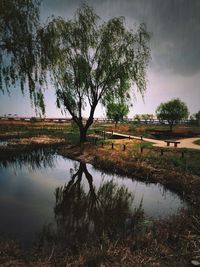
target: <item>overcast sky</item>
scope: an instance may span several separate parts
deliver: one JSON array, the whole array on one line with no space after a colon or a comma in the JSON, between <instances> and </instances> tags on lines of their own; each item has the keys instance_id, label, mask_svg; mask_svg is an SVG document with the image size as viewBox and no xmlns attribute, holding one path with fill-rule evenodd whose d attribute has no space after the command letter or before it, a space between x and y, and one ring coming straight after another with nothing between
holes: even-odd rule
<instances>
[{"instance_id":1,"label":"overcast sky","mask_svg":"<svg viewBox=\"0 0 200 267\"><path fill-rule=\"evenodd\" d=\"M145 94L144 100L138 95L129 115L130 117L135 114L150 113L154 113L157 106L162 102L178 97L187 104L191 114L200 110L200 0L102 0L91 0L85 2L94 7L95 11L101 18L104 21L116 16L125 16L126 26L132 28L142 22L146 22L148 31L151 33L151 47L152 59L148 71L148 77L147 90ZM35 116L34 109L30 109L30 102L28 96L22 97L18 88L12 91L10 98L0 92L0 115L11 113L16 113L20 115L26 115ZM42 0L41 13L41 18L44 23L51 14L72 19L75 11L81 5L81 1L77 0ZM52 87L46 94L46 104L47 116L56 117L61 115L60 111L56 109L55 103L54 91ZM104 115L101 107L99 106L95 115L99 117Z\"/></svg>"}]
</instances>

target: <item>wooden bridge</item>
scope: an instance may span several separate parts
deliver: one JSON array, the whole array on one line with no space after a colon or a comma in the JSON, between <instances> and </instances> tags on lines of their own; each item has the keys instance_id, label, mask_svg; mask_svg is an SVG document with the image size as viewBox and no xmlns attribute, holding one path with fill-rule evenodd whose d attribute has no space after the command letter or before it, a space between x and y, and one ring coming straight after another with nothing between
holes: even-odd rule
<instances>
[{"instance_id":1,"label":"wooden bridge","mask_svg":"<svg viewBox=\"0 0 200 267\"><path fill-rule=\"evenodd\" d=\"M106 136L107 136L114 139L130 139L143 140L143 137L141 136L136 136L124 134L119 133L112 131L106 131L100 130L96 130L95 133L102 135L104 138L105 140Z\"/></svg>"}]
</instances>

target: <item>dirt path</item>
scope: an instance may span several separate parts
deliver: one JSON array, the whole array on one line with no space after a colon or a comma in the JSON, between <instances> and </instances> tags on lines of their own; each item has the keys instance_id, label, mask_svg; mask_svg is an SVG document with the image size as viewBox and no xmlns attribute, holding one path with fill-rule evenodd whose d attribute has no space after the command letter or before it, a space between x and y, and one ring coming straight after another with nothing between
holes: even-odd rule
<instances>
[{"instance_id":1,"label":"dirt path","mask_svg":"<svg viewBox=\"0 0 200 267\"><path fill-rule=\"evenodd\" d=\"M180 144L178 144L178 148L184 148L195 149L200 150L200 145L194 144L194 140L195 141L200 139L200 137L196 137L198 138L187 138L178 140L176 140L180 142ZM166 142L165 142L162 140L153 139L147 138L143 138L142 140L143 140L147 142L151 142L155 144L152 146L159 147L165 147L167 148ZM118 132L106 132L107 134L111 134L117 136L121 136L127 138L136 139L141 140L141 139L141 137L129 135L117 133ZM174 144L170 144L170 148L174 147Z\"/></svg>"},{"instance_id":2,"label":"dirt path","mask_svg":"<svg viewBox=\"0 0 200 267\"><path fill-rule=\"evenodd\" d=\"M182 139L176 140L180 142L180 144L178 144L178 148L184 148L195 149L200 150L200 145L194 144L194 141L199 140L200 138L184 138L186 139ZM143 140L148 142L152 142L155 144L152 146L159 147L167 147L166 144L166 142L159 140L155 139L143 138ZM174 147L174 145L172 144L170 144L170 148Z\"/></svg>"}]
</instances>

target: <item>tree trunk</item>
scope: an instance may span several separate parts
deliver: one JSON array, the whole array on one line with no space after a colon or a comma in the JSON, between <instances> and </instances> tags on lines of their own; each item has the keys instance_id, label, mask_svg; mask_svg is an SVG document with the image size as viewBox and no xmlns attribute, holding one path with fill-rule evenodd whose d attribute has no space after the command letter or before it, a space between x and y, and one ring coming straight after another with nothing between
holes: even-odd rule
<instances>
[{"instance_id":1,"label":"tree trunk","mask_svg":"<svg viewBox=\"0 0 200 267\"><path fill-rule=\"evenodd\" d=\"M82 120L81 118L81 123L79 124L80 136L80 143L82 143L88 140L86 140L87 131L92 124L93 123L93 119L94 113L96 106L98 103L98 101L96 101L91 108L89 117L84 127L84 124L83 126Z\"/></svg>"},{"instance_id":2,"label":"tree trunk","mask_svg":"<svg viewBox=\"0 0 200 267\"><path fill-rule=\"evenodd\" d=\"M173 124L170 124L170 130L172 133L173 125Z\"/></svg>"},{"instance_id":3,"label":"tree trunk","mask_svg":"<svg viewBox=\"0 0 200 267\"><path fill-rule=\"evenodd\" d=\"M84 128L80 127L79 129L80 133L80 143L86 142L86 137L88 128L82 127Z\"/></svg>"}]
</instances>

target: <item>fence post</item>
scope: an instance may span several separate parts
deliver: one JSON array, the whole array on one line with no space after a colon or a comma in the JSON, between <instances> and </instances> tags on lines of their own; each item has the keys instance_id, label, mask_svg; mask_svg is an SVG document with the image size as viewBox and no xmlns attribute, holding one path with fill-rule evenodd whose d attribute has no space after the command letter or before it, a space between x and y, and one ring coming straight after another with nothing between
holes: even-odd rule
<instances>
[{"instance_id":1,"label":"fence post","mask_svg":"<svg viewBox=\"0 0 200 267\"><path fill-rule=\"evenodd\" d=\"M112 149L114 149L114 144L112 142Z\"/></svg>"},{"instance_id":2,"label":"fence post","mask_svg":"<svg viewBox=\"0 0 200 267\"><path fill-rule=\"evenodd\" d=\"M141 136L141 140L143 140L143 136Z\"/></svg>"},{"instance_id":3,"label":"fence post","mask_svg":"<svg viewBox=\"0 0 200 267\"><path fill-rule=\"evenodd\" d=\"M126 149L126 145L123 145L123 151L127 150Z\"/></svg>"},{"instance_id":4,"label":"fence post","mask_svg":"<svg viewBox=\"0 0 200 267\"><path fill-rule=\"evenodd\" d=\"M143 153L144 147L140 147L140 151L142 155Z\"/></svg>"},{"instance_id":5,"label":"fence post","mask_svg":"<svg viewBox=\"0 0 200 267\"><path fill-rule=\"evenodd\" d=\"M181 154L181 158L184 158L184 152L182 150Z\"/></svg>"},{"instance_id":6,"label":"fence post","mask_svg":"<svg viewBox=\"0 0 200 267\"><path fill-rule=\"evenodd\" d=\"M164 152L163 148L162 150L161 148L161 156L163 156Z\"/></svg>"}]
</instances>

